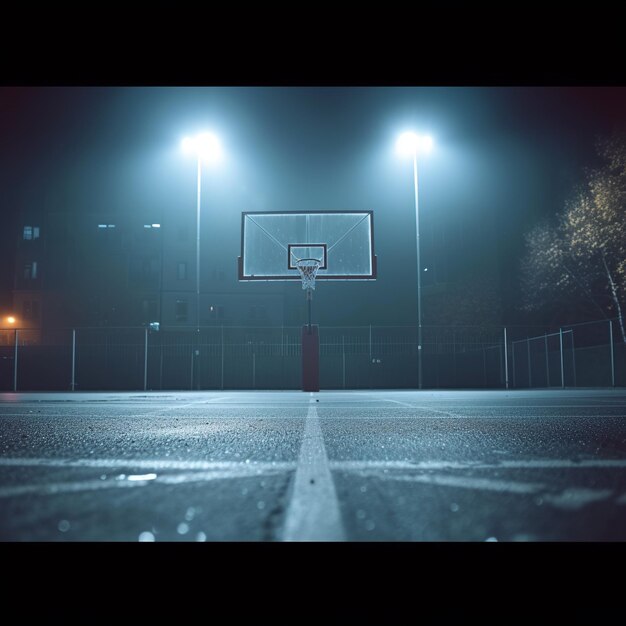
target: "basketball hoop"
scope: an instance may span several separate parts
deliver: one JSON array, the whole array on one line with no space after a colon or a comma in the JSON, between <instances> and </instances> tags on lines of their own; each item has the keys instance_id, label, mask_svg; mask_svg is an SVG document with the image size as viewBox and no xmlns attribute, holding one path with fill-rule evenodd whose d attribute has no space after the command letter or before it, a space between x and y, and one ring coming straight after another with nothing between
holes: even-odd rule
<instances>
[{"instance_id":1,"label":"basketball hoop","mask_svg":"<svg viewBox=\"0 0 626 626\"><path fill-rule=\"evenodd\" d=\"M315 288L315 281L318 270L320 266L320 260L312 258L305 258L303 259L298 259L295 264L300 273L302 281L302 288L314 290Z\"/></svg>"}]
</instances>

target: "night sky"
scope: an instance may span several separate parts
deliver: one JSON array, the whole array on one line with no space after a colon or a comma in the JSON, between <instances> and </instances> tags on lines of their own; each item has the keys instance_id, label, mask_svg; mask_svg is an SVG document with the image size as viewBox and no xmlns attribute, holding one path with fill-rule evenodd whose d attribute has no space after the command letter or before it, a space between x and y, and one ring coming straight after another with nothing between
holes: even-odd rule
<instances>
[{"instance_id":1,"label":"night sky","mask_svg":"<svg viewBox=\"0 0 626 626\"><path fill-rule=\"evenodd\" d=\"M436 142L432 155L420 163L420 209L423 215L445 214L451 219L491 221L501 248L504 295L508 303L517 289L517 270L524 232L543 216L559 211L582 177L582 169L595 163L594 144L596 137L624 127L626 120L626 87L457 87L212 87L4 87L0 89L0 169L2 224L0 239L0 307L6 310L11 301L13 258L20 210L70 211L154 209L155 214L195 207L195 169L179 153L181 137L208 128L220 136L226 157L218 169L207 173L206 207L223 206L239 215L242 210L306 210L373 209L378 230L377 253L389 273L402 260L401 251L414 244L414 234L397 229L398 215L412 212L412 166L395 155L394 145L397 134L406 129L430 133Z\"/></svg>"}]
</instances>

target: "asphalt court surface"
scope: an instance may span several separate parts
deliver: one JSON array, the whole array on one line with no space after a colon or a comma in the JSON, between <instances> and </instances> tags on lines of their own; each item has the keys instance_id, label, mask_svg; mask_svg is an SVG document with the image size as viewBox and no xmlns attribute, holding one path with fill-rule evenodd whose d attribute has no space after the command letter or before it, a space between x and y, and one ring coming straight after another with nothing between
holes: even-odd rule
<instances>
[{"instance_id":1,"label":"asphalt court surface","mask_svg":"<svg viewBox=\"0 0 626 626\"><path fill-rule=\"evenodd\" d=\"M626 537L626 390L569 390L473 391L323 391L319 393L257 391L93 393L0 393L0 541L18 541L623 541Z\"/></svg>"}]
</instances>

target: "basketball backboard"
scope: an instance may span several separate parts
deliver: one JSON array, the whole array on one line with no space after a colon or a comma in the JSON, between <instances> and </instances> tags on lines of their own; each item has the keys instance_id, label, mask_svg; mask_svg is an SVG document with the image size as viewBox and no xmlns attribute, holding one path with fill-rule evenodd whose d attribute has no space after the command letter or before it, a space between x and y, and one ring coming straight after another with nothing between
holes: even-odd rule
<instances>
[{"instance_id":1,"label":"basketball backboard","mask_svg":"<svg viewBox=\"0 0 626 626\"><path fill-rule=\"evenodd\" d=\"M242 212L241 255L239 259L239 281L261 280L266 281L291 280L302 280L296 264L297 260L307 258L319 259L320 265L316 279L320 281L329 280L376 280L376 259L374 252L373 211L316 211L312 212Z\"/></svg>"}]
</instances>

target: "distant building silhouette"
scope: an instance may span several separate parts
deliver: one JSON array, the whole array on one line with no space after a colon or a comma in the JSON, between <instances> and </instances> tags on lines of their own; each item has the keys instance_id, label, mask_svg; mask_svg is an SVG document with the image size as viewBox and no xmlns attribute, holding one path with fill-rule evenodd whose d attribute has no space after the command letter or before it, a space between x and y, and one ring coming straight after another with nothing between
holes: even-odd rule
<instances>
[{"instance_id":1,"label":"distant building silhouette","mask_svg":"<svg viewBox=\"0 0 626 626\"><path fill-rule=\"evenodd\" d=\"M240 220L218 221L204 219L201 232L200 319L196 320L196 249L195 216L191 210L161 218L147 210L131 212L65 212L25 211L18 226L12 311L19 328L43 330L82 327L138 327L157 321L161 328L204 326L297 326L305 322L305 301L298 282L240 283L237 278L237 258L240 252ZM497 248L487 222L467 219L467 223L431 218L422 224L423 324L476 324L500 322L499 308L493 304L498 290ZM415 323L415 248L377 239L379 274L378 282L321 283L314 295L314 321L328 326L387 325L410 325ZM11 343L13 334L4 323L0 343ZM482 281L480 289L472 290L471 277L479 274ZM412 225L407 211L406 223L398 226L409 230ZM473 304L467 296L468 290L476 292ZM457 302L462 292L466 310ZM487 299L482 293L494 286ZM480 310L481 301L489 304Z\"/></svg>"}]
</instances>

